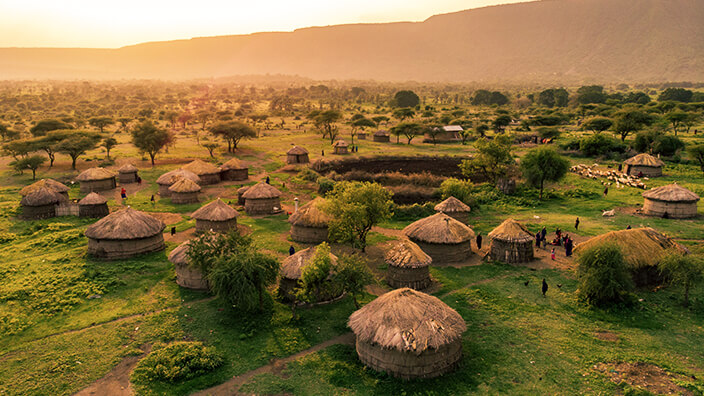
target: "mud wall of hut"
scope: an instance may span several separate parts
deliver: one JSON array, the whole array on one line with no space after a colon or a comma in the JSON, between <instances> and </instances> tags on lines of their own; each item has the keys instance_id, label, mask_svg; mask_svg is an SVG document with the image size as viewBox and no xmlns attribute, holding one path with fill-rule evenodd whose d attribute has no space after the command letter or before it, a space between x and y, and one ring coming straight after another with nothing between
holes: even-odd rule
<instances>
[{"instance_id":1,"label":"mud wall of hut","mask_svg":"<svg viewBox=\"0 0 704 396\"><path fill-rule=\"evenodd\" d=\"M186 264L176 264L174 265L176 276L176 281L179 286L190 289L199 290L208 290L209 288L207 280L202 275L201 271Z\"/></svg>"},{"instance_id":2,"label":"mud wall of hut","mask_svg":"<svg viewBox=\"0 0 704 396\"><path fill-rule=\"evenodd\" d=\"M56 204L52 203L52 204L37 206L22 206L22 217L26 219L42 219L56 217Z\"/></svg>"},{"instance_id":3,"label":"mud wall of hut","mask_svg":"<svg viewBox=\"0 0 704 396\"><path fill-rule=\"evenodd\" d=\"M287 163L290 164L309 163L309 159L308 154L302 154L298 155L292 154L287 154Z\"/></svg>"},{"instance_id":4,"label":"mud wall of hut","mask_svg":"<svg viewBox=\"0 0 704 396\"><path fill-rule=\"evenodd\" d=\"M109 178L109 179L89 181L84 181L80 182L80 192L85 193L110 190L116 188L116 182L115 178Z\"/></svg>"},{"instance_id":5,"label":"mud wall of hut","mask_svg":"<svg viewBox=\"0 0 704 396\"><path fill-rule=\"evenodd\" d=\"M521 242L508 242L496 239L493 239L490 244L490 256L492 260L508 263L525 263L530 261L534 258L533 241Z\"/></svg>"},{"instance_id":6,"label":"mud wall of hut","mask_svg":"<svg viewBox=\"0 0 704 396\"><path fill-rule=\"evenodd\" d=\"M78 215L81 217L91 217L98 218L106 216L109 214L109 209L107 204L99 204L95 205L78 205Z\"/></svg>"},{"instance_id":7,"label":"mud wall of hut","mask_svg":"<svg viewBox=\"0 0 704 396\"><path fill-rule=\"evenodd\" d=\"M632 176L638 176L641 171L643 176L650 177L658 177L662 176L662 167L654 167L634 165L625 165L625 173Z\"/></svg>"},{"instance_id":8,"label":"mud wall of hut","mask_svg":"<svg viewBox=\"0 0 704 396\"><path fill-rule=\"evenodd\" d=\"M118 178L120 184L128 184L137 182L137 172L130 172L128 173L119 173Z\"/></svg>"},{"instance_id":9,"label":"mud wall of hut","mask_svg":"<svg viewBox=\"0 0 704 396\"><path fill-rule=\"evenodd\" d=\"M426 288L430 285L431 281L429 273L429 267L409 268L405 268L389 265L387 273L387 283L394 288L399 288L408 287L417 290L421 290Z\"/></svg>"},{"instance_id":10,"label":"mud wall of hut","mask_svg":"<svg viewBox=\"0 0 704 396\"><path fill-rule=\"evenodd\" d=\"M413 352L402 352L395 349L385 349L380 346L358 340L356 342L356 349L360 359L364 364L379 372L386 372L395 377L403 379L426 378L433 378L454 370L462 356L462 348L461 339L454 342L444 345L437 349L427 349L419 355Z\"/></svg>"},{"instance_id":11,"label":"mud wall of hut","mask_svg":"<svg viewBox=\"0 0 704 396\"><path fill-rule=\"evenodd\" d=\"M132 240L98 240L89 238L88 245L88 252L92 257L109 260L122 259L136 256L145 253L163 250L165 248L163 234L160 233L151 237Z\"/></svg>"},{"instance_id":12,"label":"mud wall of hut","mask_svg":"<svg viewBox=\"0 0 704 396\"><path fill-rule=\"evenodd\" d=\"M240 181L248 179L248 169L230 169L222 172L221 175L222 180L229 181Z\"/></svg>"},{"instance_id":13,"label":"mud wall of hut","mask_svg":"<svg viewBox=\"0 0 704 396\"><path fill-rule=\"evenodd\" d=\"M471 249L471 242L469 241L459 244L431 244L413 239L410 239L415 243L427 254L432 258L432 263L435 265L442 265L452 263L461 262L467 260L473 253Z\"/></svg>"},{"instance_id":14,"label":"mud wall of hut","mask_svg":"<svg viewBox=\"0 0 704 396\"><path fill-rule=\"evenodd\" d=\"M273 208L278 208L279 211L281 207L280 200L277 196L277 198L245 199L245 211L249 214L272 214L277 211Z\"/></svg>"},{"instance_id":15,"label":"mud wall of hut","mask_svg":"<svg viewBox=\"0 0 704 396\"><path fill-rule=\"evenodd\" d=\"M212 231L222 233L227 233L232 229L237 227L237 222L236 218L232 218L234 219L223 221L215 221L196 219L196 232L204 232L212 230Z\"/></svg>"},{"instance_id":16,"label":"mud wall of hut","mask_svg":"<svg viewBox=\"0 0 704 396\"><path fill-rule=\"evenodd\" d=\"M170 191L167 189L171 186L169 185L159 184L159 195L162 197L168 197L171 195L171 191Z\"/></svg>"},{"instance_id":17,"label":"mud wall of hut","mask_svg":"<svg viewBox=\"0 0 704 396\"><path fill-rule=\"evenodd\" d=\"M667 202L652 200L645 198L644 201L643 212L648 215L662 217L667 213L667 218L691 218L697 215L697 202Z\"/></svg>"},{"instance_id":18,"label":"mud wall of hut","mask_svg":"<svg viewBox=\"0 0 704 396\"><path fill-rule=\"evenodd\" d=\"M170 195L172 203L177 204L182 204L195 203L199 202L198 199L198 192L171 192L171 195Z\"/></svg>"},{"instance_id":19,"label":"mud wall of hut","mask_svg":"<svg viewBox=\"0 0 704 396\"><path fill-rule=\"evenodd\" d=\"M292 223L290 231L291 238L295 241L303 243L308 243L315 244L323 242L327 240L328 236L328 227L309 227L298 225L293 225Z\"/></svg>"},{"instance_id":20,"label":"mud wall of hut","mask_svg":"<svg viewBox=\"0 0 704 396\"><path fill-rule=\"evenodd\" d=\"M200 182L197 184L204 185L218 184L221 180L219 172L214 174L208 174L198 175L200 178Z\"/></svg>"}]
</instances>

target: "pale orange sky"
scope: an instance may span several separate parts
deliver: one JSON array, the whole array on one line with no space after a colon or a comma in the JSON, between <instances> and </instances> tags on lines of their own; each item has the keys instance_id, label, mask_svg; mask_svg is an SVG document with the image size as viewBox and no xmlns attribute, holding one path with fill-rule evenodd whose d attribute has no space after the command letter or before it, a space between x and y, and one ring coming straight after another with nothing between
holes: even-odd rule
<instances>
[{"instance_id":1,"label":"pale orange sky","mask_svg":"<svg viewBox=\"0 0 704 396\"><path fill-rule=\"evenodd\" d=\"M0 0L0 47L102 47L113 48L142 42L181 39L196 37L250 33L264 31L288 31L303 27L365 22L422 21L432 15L497 4L522 2L527 0L246 0L169 0Z\"/></svg>"}]
</instances>

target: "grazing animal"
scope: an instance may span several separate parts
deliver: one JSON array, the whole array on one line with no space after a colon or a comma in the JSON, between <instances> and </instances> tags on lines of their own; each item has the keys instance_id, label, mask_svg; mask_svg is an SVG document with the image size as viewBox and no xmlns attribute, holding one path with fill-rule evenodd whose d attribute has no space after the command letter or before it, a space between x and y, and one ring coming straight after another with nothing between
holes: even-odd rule
<instances>
[{"instance_id":1,"label":"grazing animal","mask_svg":"<svg viewBox=\"0 0 704 396\"><path fill-rule=\"evenodd\" d=\"M529 280L528 280L524 282L524 285L527 287L529 284Z\"/></svg>"},{"instance_id":2,"label":"grazing animal","mask_svg":"<svg viewBox=\"0 0 704 396\"><path fill-rule=\"evenodd\" d=\"M542 293L545 298L546 295L547 290L548 292L548 285L545 280L544 278L542 281Z\"/></svg>"}]
</instances>

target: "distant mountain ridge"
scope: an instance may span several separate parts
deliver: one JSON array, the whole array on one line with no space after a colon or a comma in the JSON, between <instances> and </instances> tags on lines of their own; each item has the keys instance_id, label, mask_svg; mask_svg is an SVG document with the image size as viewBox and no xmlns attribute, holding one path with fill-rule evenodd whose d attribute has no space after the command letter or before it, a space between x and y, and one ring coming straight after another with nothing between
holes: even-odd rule
<instances>
[{"instance_id":1,"label":"distant mountain ridge","mask_svg":"<svg viewBox=\"0 0 704 396\"><path fill-rule=\"evenodd\" d=\"M391 81L467 82L471 81L590 82L621 82L704 81L704 0L544 0L533 2L495 6L433 16L422 22L344 25L298 29L292 32L257 33L249 35L208 37L164 42L152 42L115 49L0 48L0 79L112 79L137 78L183 79L266 74L296 75L317 79L369 79Z\"/></svg>"}]
</instances>

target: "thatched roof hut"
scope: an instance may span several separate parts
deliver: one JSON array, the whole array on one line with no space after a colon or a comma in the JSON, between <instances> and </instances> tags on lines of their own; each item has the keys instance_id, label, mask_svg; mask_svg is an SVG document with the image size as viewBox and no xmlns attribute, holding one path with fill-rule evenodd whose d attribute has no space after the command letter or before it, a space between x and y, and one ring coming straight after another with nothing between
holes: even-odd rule
<instances>
[{"instance_id":1,"label":"thatched roof hut","mask_svg":"<svg viewBox=\"0 0 704 396\"><path fill-rule=\"evenodd\" d=\"M243 162L236 158L232 158L226 162L220 167L221 171L221 179L229 181L240 181L248 179L248 168Z\"/></svg>"},{"instance_id":2,"label":"thatched roof hut","mask_svg":"<svg viewBox=\"0 0 704 396\"><path fill-rule=\"evenodd\" d=\"M200 184L205 185L216 184L220 182L220 176L221 170L216 166L210 163L205 162L199 159L197 159L185 165L181 169L192 172L197 175L200 179Z\"/></svg>"},{"instance_id":3,"label":"thatched roof hut","mask_svg":"<svg viewBox=\"0 0 704 396\"><path fill-rule=\"evenodd\" d=\"M187 254L190 247L190 241L186 241L171 251L168 257L169 261L173 263L176 276L176 281L179 286L190 289L199 290L208 290L209 288L207 280L203 276L202 272L196 267L190 266L188 262L188 258Z\"/></svg>"},{"instance_id":4,"label":"thatched roof hut","mask_svg":"<svg viewBox=\"0 0 704 396\"><path fill-rule=\"evenodd\" d=\"M577 255L589 248L607 243L615 243L620 249L630 269L635 282L639 285L645 285L659 282L661 278L657 267L661 259L671 252L678 252L684 254L690 253L686 248L650 227L642 228L614 231L599 235L577 245L574 251Z\"/></svg>"},{"instance_id":5,"label":"thatched roof hut","mask_svg":"<svg viewBox=\"0 0 704 396\"><path fill-rule=\"evenodd\" d=\"M455 219L442 213L438 213L415 222L406 227L403 231L406 236L412 241L416 243L423 251L431 257L435 265L439 265L465 261L472 255L471 241L476 236L470 227Z\"/></svg>"},{"instance_id":6,"label":"thatched roof hut","mask_svg":"<svg viewBox=\"0 0 704 396\"><path fill-rule=\"evenodd\" d=\"M394 288L399 288L408 287L417 290L421 290L427 288L431 282L429 271L429 267L432 262L432 258L425 253L418 245L408 240L404 239L395 243L385 256L385 261L388 265L387 278L388 284Z\"/></svg>"},{"instance_id":7,"label":"thatched roof hut","mask_svg":"<svg viewBox=\"0 0 704 396\"><path fill-rule=\"evenodd\" d=\"M644 201L643 212L648 215L666 218L673 218L677 219L697 217L697 203L701 197L691 191L675 183L668 185L659 187L643 192Z\"/></svg>"},{"instance_id":8,"label":"thatched roof hut","mask_svg":"<svg viewBox=\"0 0 704 396\"><path fill-rule=\"evenodd\" d=\"M377 130L373 135L373 141L376 142L390 142L390 133L384 130Z\"/></svg>"},{"instance_id":9,"label":"thatched roof hut","mask_svg":"<svg viewBox=\"0 0 704 396\"><path fill-rule=\"evenodd\" d=\"M333 154L348 154L348 148L349 144L344 140L337 140L333 145Z\"/></svg>"},{"instance_id":10,"label":"thatched roof hut","mask_svg":"<svg viewBox=\"0 0 704 396\"><path fill-rule=\"evenodd\" d=\"M69 187L59 182L52 179L42 179L24 187L20 191L20 195L24 197L25 196L40 189L40 188L47 187L63 196L67 199L69 198L68 193L70 189Z\"/></svg>"},{"instance_id":11,"label":"thatched roof hut","mask_svg":"<svg viewBox=\"0 0 704 396\"><path fill-rule=\"evenodd\" d=\"M26 195L22 198L20 203L22 207L22 217L26 219L39 219L55 217L56 215L56 206L60 203L66 201L65 197L48 186L42 186Z\"/></svg>"},{"instance_id":12,"label":"thatched roof hut","mask_svg":"<svg viewBox=\"0 0 704 396\"><path fill-rule=\"evenodd\" d=\"M513 219L509 218L489 233L488 236L491 240L489 251L489 255L490 259L507 263L525 263L531 261L534 256L533 245L534 237L525 227Z\"/></svg>"},{"instance_id":13,"label":"thatched roof hut","mask_svg":"<svg viewBox=\"0 0 704 396\"><path fill-rule=\"evenodd\" d=\"M195 203L198 202L198 194L202 188L197 183L187 178L181 178L168 188L172 203L179 204Z\"/></svg>"},{"instance_id":14,"label":"thatched roof hut","mask_svg":"<svg viewBox=\"0 0 704 396\"><path fill-rule=\"evenodd\" d=\"M456 367L462 356L462 335L466 328L465 320L453 309L436 297L408 288L401 288L389 292L377 298L352 314L349 319L348 324L356 336L356 349L361 362L376 371L383 372L402 379L433 378L451 371Z\"/></svg>"},{"instance_id":15,"label":"thatched roof hut","mask_svg":"<svg viewBox=\"0 0 704 396\"><path fill-rule=\"evenodd\" d=\"M251 187L249 186L242 186L244 187L240 187L237 191L237 201L238 205L244 205L245 203L245 201L243 197L244 193Z\"/></svg>"},{"instance_id":16,"label":"thatched roof hut","mask_svg":"<svg viewBox=\"0 0 704 396\"><path fill-rule=\"evenodd\" d=\"M226 233L237 226L237 220L238 212L220 199L217 199L203 206L197 210L190 216L196 220L196 232L203 232L211 230L217 232Z\"/></svg>"},{"instance_id":17,"label":"thatched roof hut","mask_svg":"<svg viewBox=\"0 0 704 396\"><path fill-rule=\"evenodd\" d=\"M264 182L259 183L250 187L242 196L245 201L244 205L246 213L255 215L266 214L274 214L281 211L281 205L280 200L281 192L277 189L269 184Z\"/></svg>"},{"instance_id":18,"label":"thatched roof hut","mask_svg":"<svg viewBox=\"0 0 704 396\"><path fill-rule=\"evenodd\" d=\"M451 196L435 206L434 211L441 212L467 225L469 218L468 218L471 208L458 199L452 196Z\"/></svg>"},{"instance_id":19,"label":"thatched roof hut","mask_svg":"<svg viewBox=\"0 0 704 396\"><path fill-rule=\"evenodd\" d=\"M331 218L322 210L321 206L324 202L324 198L318 197L313 200L300 207L297 211L290 216L288 221L291 223L290 236L295 241L305 243L320 243L326 241L328 237L328 224Z\"/></svg>"},{"instance_id":20,"label":"thatched roof hut","mask_svg":"<svg viewBox=\"0 0 704 396\"><path fill-rule=\"evenodd\" d=\"M99 194L92 192L78 202L79 216L82 217L93 217L98 218L106 216L109 214L109 209L107 204L108 200Z\"/></svg>"},{"instance_id":21,"label":"thatched roof hut","mask_svg":"<svg viewBox=\"0 0 704 396\"><path fill-rule=\"evenodd\" d=\"M318 247L314 246L297 252L292 255L287 257L283 262L280 270L279 293L286 299L291 300L293 295L294 290L302 276L302 271L311 261L315 255ZM329 294L323 293L319 296L319 301L326 301L337 297L342 294L342 290L330 290ZM330 253L329 257L332 265L333 266L337 265L338 257Z\"/></svg>"},{"instance_id":22,"label":"thatched roof hut","mask_svg":"<svg viewBox=\"0 0 704 396\"><path fill-rule=\"evenodd\" d=\"M309 163L309 159L308 152L305 148L298 146L294 146L287 151L287 164L296 164Z\"/></svg>"},{"instance_id":23,"label":"thatched roof hut","mask_svg":"<svg viewBox=\"0 0 704 396\"><path fill-rule=\"evenodd\" d=\"M200 177L194 173L186 170L181 169L177 169L168 172L160 176L156 181L159 186L159 193L162 197L166 197L170 196L170 192L168 189L169 187L181 178L186 178L196 183L200 183Z\"/></svg>"},{"instance_id":24,"label":"thatched roof hut","mask_svg":"<svg viewBox=\"0 0 704 396\"><path fill-rule=\"evenodd\" d=\"M118 168L118 179L121 184L137 183L138 178L138 168L132 164L128 163Z\"/></svg>"},{"instance_id":25,"label":"thatched roof hut","mask_svg":"<svg viewBox=\"0 0 704 396\"><path fill-rule=\"evenodd\" d=\"M158 251L164 249L163 231L165 227L165 223L146 213L128 207L112 213L88 227L85 234L89 239L88 252L93 257L110 260L127 258L150 252Z\"/></svg>"},{"instance_id":26,"label":"thatched roof hut","mask_svg":"<svg viewBox=\"0 0 704 396\"><path fill-rule=\"evenodd\" d=\"M104 191L116 188L116 174L113 172L107 169L99 167L94 167L81 172L76 179L80 184L80 191L83 193L87 193L95 191Z\"/></svg>"},{"instance_id":27,"label":"thatched roof hut","mask_svg":"<svg viewBox=\"0 0 704 396\"><path fill-rule=\"evenodd\" d=\"M643 176L650 177L657 177L662 176L662 169L665 164L659 159L647 153L641 153L624 161L624 172L629 175L639 176L641 172Z\"/></svg>"}]
</instances>

